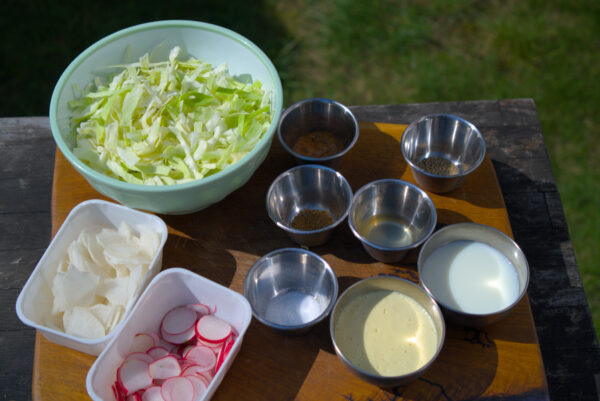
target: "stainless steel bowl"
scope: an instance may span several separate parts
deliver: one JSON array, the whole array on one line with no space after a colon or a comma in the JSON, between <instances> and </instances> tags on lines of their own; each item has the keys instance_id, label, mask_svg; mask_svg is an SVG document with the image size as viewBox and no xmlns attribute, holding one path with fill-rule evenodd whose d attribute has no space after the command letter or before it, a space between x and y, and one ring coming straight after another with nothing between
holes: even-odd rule
<instances>
[{"instance_id":1,"label":"stainless steel bowl","mask_svg":"<svg viewBox=\"0 0 600 401\"><path fill-rule=\"evenodd\" d=\"M425 243L420 251L418 259L418 271L422 286L429 292L442 308L445 315L449 321L466 326L478 327L491 324L505 317L524 296L528 287L529 277L529 268L525 255L516 243L509 237L497 229L484 225L473 223L459 223L447 226L435 232ZM447 244L461 240L479 242L490 246L505 256L515 269L518 282L518 294L512 303L504 308L488 313L467 313L459 307L458 302L450 296L453 292L454 275L452 284L449 277L455 273L444 270L440 265L438 274L435 270L427 275L423 273L425 261L434 251ZM470 286L476 285L473 277L464 277L463 279L468 281Z\"/></svg>"},{"instance_id":2,"label":"stainless steel bowl","mask_svg":"<svg viewBox=\"0 0 600 401\"><path fill-rule=\"evenodd\" d=\"M347 369L360 378L370 383L383 387L390 387L408 384L424 374L435 360L443 346L445 335L445 323L440 309L432 297L420 287L411 282L401 278L392 276L378 276L362 280L356 283L343 292L339 298L331 314L330 323L330 334L336 353ZM370 369L361 369L356 362L348 359L348 350L343 349L338 340L345 328L340 316L348 304L358 299L363 300L367 299L365 295L373 291L382 291L380 290L395 291L404 294L416 301L430 317L436 332L436 347L431 358L423 363L422 366L408 373L397 376L383 376ZM356 347L365 347L361 343L362 333L356 333ZM371 305L364 305L367 309ZM338 324L341 320L342 325Z\"/></svg>"},{"instance_id":3,"label":"stainless steel bowl","mask_svg":"<svg viewBox=\"0 0 600 401\"><path fill-rule=\"evenodd\" d=\"M471 123L457 116L446 114L434 114L422 117L412 123L406 128L401 141L402 154L410 167L417 184L425 190L437 193L445 193L453 190L460 186L466 176L476 169L482 162L486 153L484 138L477 128ZM432 164L437 164L437 169L428 166Z\"/></svg>"},{"instance_id":4,"label":"stainless steel bowl","mask_svg":"<svg viewBox=\"0 0 600 401\"><path fill-rule=\"evenodd\" d=\"M244 295L250 303L254 317L262 323L276 330L291 334L303 334L327 316L332 309L338 294L338 283L335 273L326 261L316 254L310 251L298 248L284 248L269 253L258 260L251 268L247 274L244 285Z\"/></svg>"},{"instance_id":5,"label":"stainless steel bowl","mask_svg":"<svg viewBox=\"0 0 600 401\"><path fill-rule=\"evenodd\" d=\"M437 219L436 209L432 201L425 192L413 184L397 179L382 179L367 184L358 190L354 196L351 204L348 221L352 232L361 242L367 253L377 260L387 263L397 262L403 258L408 251L421 245L431 234L435 227Z\"/></svg>"},{"instance_id":6,"label":"stainless steel bowl","mask_svg":"<svg viewBox=\"0 0 600 401\"><path fill-rule=\"evenodd\" d=\"M336 227L345 219L348 213L352 199L352 190L346 179L338 172L328 167L317 165L300 165L288 170L277 177L273 182L268 190L266 198L266 206L269 217L275 222L277 226L284 230L292 240L301 245L312 246L318 246L324 244L331 236ZM319 211L327 214L333 219L331 223L320 228L310 229L299 229L292 226L295 217L304 211Z\"/></svg>"},{"instance_id":7,"label":"stainless steel bowl","mask_svg":"<svg viewBox=\"0 0 600 401\"><path fill-rule=\"evenodd\" d=\"M277 130L279 140L286 151L290 153L299 164L321 164L335 169L339 166L345 155L356 143L359 133L359 125L353 113L345 106L337 101L321 98L312 98L300 101L288 107L282 115ZM325 131L331 133L335 139L337 151L333 154L321 157L315 157L297 152L296 143L303 136L317 131Z\"/></svg>"}]
</instances>

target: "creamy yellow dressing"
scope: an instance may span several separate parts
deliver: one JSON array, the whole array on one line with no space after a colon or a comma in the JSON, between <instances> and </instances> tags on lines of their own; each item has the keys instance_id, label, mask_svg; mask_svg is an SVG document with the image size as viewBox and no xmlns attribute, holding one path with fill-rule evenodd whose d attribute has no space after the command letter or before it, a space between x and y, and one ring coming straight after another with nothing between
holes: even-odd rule
<instances>
[{"instance_id":1,"label":"creamy yellow dressing","mask_svg":"<svg viewBox=\"0 0 600 401\"><path fill-rule=\"evenodd\" d=\"M428 362L435 354L437 342L437 331L431 317L420 304L410 297L397 291L375 290L349 302L342 310L334 330L335 342L347 359L359 368L367 372L384 376L397 376L417 370Z\"/></svg>"}]
</instances>

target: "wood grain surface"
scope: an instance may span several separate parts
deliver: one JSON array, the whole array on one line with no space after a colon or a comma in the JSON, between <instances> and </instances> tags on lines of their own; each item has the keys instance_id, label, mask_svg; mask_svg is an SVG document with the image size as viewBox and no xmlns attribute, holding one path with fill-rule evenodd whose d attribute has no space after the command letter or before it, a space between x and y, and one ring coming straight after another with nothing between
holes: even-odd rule
<instances>
[{"instance_id":1,"label":"wood grain surface","mask_svg":"<svg viewBox=\"0 0 600 401\"><path fill-rule=\"evenodd\" d=\"M385 390L361 381L350 374L336 357L329 336L327 319L304 336L292 337L278 334L253 320L244 338L242 349L213 399L218 400L317 400L382 400L493 399L497 398L547 400L549 395L528 297L524 297L511 314L499 323L477 330L448 324L445 345L438 358L423 377L409 385ZM219 203L194 214L182 216L161 216L169 227L169 238L165 246L163 268L184 267L241 293L246 272L259 257L271 250L296 245L269 220L265 208L265 196L268 186L277 175L295 164L275 140L268 157L248 183ZM456 190L446 195L430 194L438 212L438 226L467 221L488 224L512 236L510 224L492 162L487 156L482 165ZM359 141L346 157L340 169L355 191L368 182L381 178L400 178L414 183L412 174L402 158L399 141L405 125L361 122ZM84 378L95 358L51 343L38 333L35 342L33 385L33 400L88 400ZM341 292L359 279L379 274L392 274L418 282L416 268L417 251L411 251L404 260L395 264L384 264L370 259L344 223L326 245L312 249L327 260L337 274ZM56 232L71 209L86 199L101 198L57 151L56 155L52 199L52 233Z\"/></svg>"}]
</instances>

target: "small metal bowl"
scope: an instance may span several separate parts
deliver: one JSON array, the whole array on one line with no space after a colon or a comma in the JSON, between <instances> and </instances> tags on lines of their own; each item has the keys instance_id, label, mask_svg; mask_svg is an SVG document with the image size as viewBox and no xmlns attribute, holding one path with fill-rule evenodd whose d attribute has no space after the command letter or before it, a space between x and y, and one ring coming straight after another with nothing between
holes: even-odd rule
<instances>
[{"instance_id":1,"label":"small metal bowl","mask_svg":"<svg viewBox=\"0 0 600 401\"><path fill-rule=\"evenodd\" d=\"M420 251L418 259L418 272L422 285L438 303L449 321L465 326L478 327L489 325L503 318L518 304L525 294L528 286L530 272L525 255L516 243L509 237L497 229L484 225L473 223L459 223L447 226L435 232L425 243ZM478 262L478 266L494 266L499 273L497 278L478 279L477 276L481 277L483 270L473 268L469 273L465 272L465 259L460 259L461 269L448 267L443 263L433 263L426 268L426 262L433 252L453 242L457 245L462 244L455 241L461 241L465 245L474 242L482 243L500 252L514 268L514 277L510 268L498 265L503 258L494 252L496 256L493 260L494 265L486 259ZM457 260L465 255L463 246L450 251L451 258L443 256L444 260ZM493 301L499 306L494 310L493 305L479 295L484 293L486 298L495 294L503 297L501 301ZM484 290L479 293L474 291L485 286ZM474 290L468 292L469 287ZM464 286L465 281L469 286Z\"/></svg>"},{"instance_id":2,"label":"small metal bowl","mask_svg":"<svg viewBox=\"0 0 600 401\"><path fill-rule=\"evenodd\" d=\"M260 258L251 268L246 276L244 284L244 295L250 303L254 317L262 323L278 331L288 334L304 334L328 315L334 306L338 293L338 282L334 271L325 260L313 252L298 248L284 248L269 253Z\"/></svg>"},{"instance_id":3,"label":"small metal bowl","mask_svg":"<svg viewBox=\"0 0 600 401\"><path fill-rule=\"evenodd\" d=\"M438 356L443 346L445 335L445 323L441 310L431 296L420 287L411 282L401 278L392 276L376 276L359 281L344 291L337 301L330 318L330 335L337 355L348 370L363 380L382 387L391 387L405 385L413 381L425 373ZM373 346L364 336L366 331L350 327L356 325L360 326L366 322L366 314L373 319L371 312L376 303L388 292L398 292L409 297L417 303L417 308L403 307L398 315L393 310L388 310L389 319L401 319L405 331L411 326L406 322L422 322L411 329L410 337L414 336L415 353L402 354L418 357L421 361L410 360L406 362L414 365L407 372L396 376L389 376L380 374L381 370L376 369L377 362L373 352L370 359L366 361L357 354L357 350L364 350L365 354L369 352L368 348ZM428 341L419 342L418 334L426 332L425 327L435 328L435 333L431 333L429 339L435 341L434 349L428 348L424 350L417 348ZM366 313L356 313L351 320L342 317L345 308L350 305L349 313L353 313L364 307ZM342 340L348 330L352 330L353 343L350 347ZM400 327L394 326L391 331L397 336L401 336ZM394 352L393 348L379 350L389 356ZM382 335L386 335L386 326L379 328ZM430 324L425 324L428 320L426 314L431 318ZM391 342L380 341L379 344L391 344Z\"/></svg>"},{"instance_id":4,"label":"small metal bowl","mask_svg":"<svg viewBox=\"0 0 600 401\"><path fill-rule=\"evenodd\" d=\"M324 244L331 236L334 230L347 216L352 199L352 190L346 179L338 172L328 167L317 165L300 165L280 174L272 183L267 193L266 204L268 215L275 222L277 226L284 230L292 240L301 245L312 246L318 246ZM312 228L315 222L310 222L305 226L293 225L294 219L302 213L312 213L317 212L329 215L332 223L318 228ZM319 227L316 223L313 227Z\"/></svg>"},{"instance_id":5,"label":"small metal bowl","mask_svg":"<svg viewBox=\"0 0 600 401\"><path fill-rule=\"evenodd\" d=\"M406 129L402 137L401 144L402 153L409 166L418 185L424 189L436 193L445 193L453 190L460 186L466 176L476 169L484 159L486 150L483 136L473 124L459 117L447 114L434 114L422 117L410 124Z\"/></svg>"},{"instance_id":6,"label":"small metal bowl","mask_svg":"<svg viewBox=\"0 0 600 401\"><path fill-rule=\"evenodd\" d=\"M290 153L298 164L320 164L336 169L342 161L344 156L356 143L359 133L359 126L355 117L349 108L334 100L319 98L312 98L300 101L288 107L282 115L277 130L278 138L284 149ZM327 132L326 136L314 138L318 142L309 148L302 148L302 144L315 132ZM324 149L332 151L326 153Z\"/></svg>"},{"instance_id":7,"label":"small metal bowl","mask_svg":"<svg viewBox=\"0 0 600 401\"><path fill-rule=\"evenodd\" d=\"M353 198L348 219L350 228L353 233L361 242L368 254L377 260L386 263L392 263L401 260L408 251L421 245L431 234L435 227L437 219L436 209L432 201L425 192L413 184L397 179L382 179L367 184L358 190Z\"/></svg>"}]
</instances>

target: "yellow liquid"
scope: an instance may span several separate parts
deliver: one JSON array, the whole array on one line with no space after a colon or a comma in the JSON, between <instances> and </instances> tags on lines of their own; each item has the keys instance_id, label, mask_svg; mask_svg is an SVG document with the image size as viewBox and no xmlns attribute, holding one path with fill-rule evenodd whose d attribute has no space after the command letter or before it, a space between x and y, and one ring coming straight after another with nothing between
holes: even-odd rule
<instances>
[{"instance_id":1,"label":"yellow liquid","mask_svg":"<svg viewBox=\"0 0 600 401\"><path fill-rule=\"evenodd\" d=\"M336 344L349 361L363 371L384 376L397 376L417 370L428 362L435 355L438 339L437 331L430 316L420 304L410 297L399 292L386 290L374 290L350 302L342 309L334 330Z\"/></svg>"},{"instance_id":2,"label":"yellow liquid","mask_svg":"<svg viewBox=\"0 0 600 401\"><path fill-rule=\"evenodd\" d=\"M364 224L360 230L362 235L371 242L379 246L392 248L399 247L403 247L411 244L413 239L413 234L408 223L404 220L398 217L389 215L377 215L368 219Z\"/></svg>"}]
</instances>

